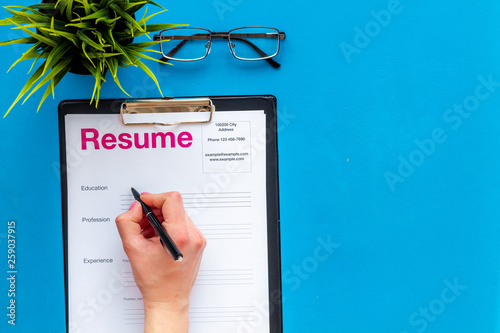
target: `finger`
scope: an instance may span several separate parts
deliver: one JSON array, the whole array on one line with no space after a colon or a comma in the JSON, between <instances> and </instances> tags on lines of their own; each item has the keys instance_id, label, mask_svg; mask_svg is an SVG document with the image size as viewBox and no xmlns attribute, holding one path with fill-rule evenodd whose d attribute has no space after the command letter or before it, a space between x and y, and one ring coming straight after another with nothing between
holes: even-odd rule
<instances>
[{"instance_id":1,"label":"finger","mask_svg":"<svg viewBox=\"0 0 500 333\"><path fill-rule=\"evenodd\" d=\"M151 225L148 219L144 216L140 223L141 230L142 229L144 229Z\"/></svg>"},{"instance_id":2,"label":"finger","mask_svg":"<svg viewBox=\"0 0 500 333\"><path fill-rule=\"evenodd\" d=\"M156 208L152 208L153 213L154 213L159 221L163 223L164 219L162 215L161 210ZM146 228L150 223L148 219L147 219L145 215L140 223L142 229Z\"/></svg>"},{"instance_id":3,"label":"finger","mask_svg":"<svg viewBox=\"0 0 500 333\"><path fill-rule=\"evenodd\" d=\"M162 226L164 230L168 233L181 252L189 251L189 229L186 220L187 215L185 213L181 195L177 192L166 192L168 193L152 194L141 196L141 199L146 203L153 207L160 208L161 206L163 219Z\"/></svg>"},{"instance_id":4,"label":"finger","mask_svg":"<svg viewBox=\"0 0 500 333\"><path fill-rule=\"evenodd\" d=\"M150 194L142 195L141 198L145 203L153 207L160 208L163 216L164 221L167 225L174 224L183 224L185 227L185 213L183 204L182 197L179 192L165 192L167 193L154 194Z\"/></svg>"},{"instance_id":5,"label":"finger","mask_svg":"<svg viewBox=\"0 0 500 333\"><path fill-rule=\"evenodd\" d=\"M152 210L157 217L160 222L164 222L162 221L164 220L161 208L155 208L151 207L152 209Z\"/></svg>"},{"instance_id":6,"label":"finger","mask_svg":"<svg viewBox=\"0 0 500 333\"><path fill-rule=\"evenodd\" d=\"M156 236L157 234L154 228L150 225L145 228L142 229L142 235L146 238L151 238Z\"/></svg>"},{"instance_id":7,"label":"finger","mask_svg":"<svg viewBox=\"0 0 500 333\"><path fill-rule=\"evenodd\" d=\"M142 208L136 200L134 202L128 211L118 216L115 220L119 233L121 238L124 242L137 235L141 233L141 228L140 224L143 218Z\"/></svg>"}]
</instances>

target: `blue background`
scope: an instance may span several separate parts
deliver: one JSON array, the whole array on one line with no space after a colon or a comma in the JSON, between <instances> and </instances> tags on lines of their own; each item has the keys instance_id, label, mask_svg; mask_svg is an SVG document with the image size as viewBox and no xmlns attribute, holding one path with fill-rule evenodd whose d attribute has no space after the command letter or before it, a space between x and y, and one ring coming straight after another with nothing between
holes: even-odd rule
<instances>
[{"instance_id":1,"label":"blue background","mask_svg":"<svg viewBox=\"0 0 500 333\"><path fill-rule=\"evenodd\" d=\"M214 43L211 55L201 62L161 66L149 62L166 96L253 94L274 94L278 101L284 332L379 332L383 333L442 332L499 332L499 308L500 158L499 154L500 108L500 2L491 0L475 1L388 0L338 1L200 0L196 1L170 1L164 5L170 10L155 19L159 23L187 23L220 32L246 25L274 26L288 35L276 60L283 64L277 71L263 62L251 63L234 60L224 42ZM5 119L0 119L0 316L0 332L64 332L64 293L57 111L58 102L68 99L91 98L93 78L69 74L56 88L55 100L48 99L37 114L36 110L41 93L33 96L23 105L18 104ZM7 70L26 48L8 45L0 50L0 110L7 110L28 77L29 63L21 63L7 74ZM14 219L17 224L17 326L7 325L7 221ZM129 68L118 71L124 88L136 98L160 96L153 83L140 69ZM125 97L110 77L101 92L101 98ZM450 111L464 104L474 111L452 119ZM19 38L21 33L1 27L2 39ZM12 4L28 5L34 1L16 0ZM321 244L334 243L327 253ZM482 79L494 83L485 87Z\"/></svg>"}]
</instances>

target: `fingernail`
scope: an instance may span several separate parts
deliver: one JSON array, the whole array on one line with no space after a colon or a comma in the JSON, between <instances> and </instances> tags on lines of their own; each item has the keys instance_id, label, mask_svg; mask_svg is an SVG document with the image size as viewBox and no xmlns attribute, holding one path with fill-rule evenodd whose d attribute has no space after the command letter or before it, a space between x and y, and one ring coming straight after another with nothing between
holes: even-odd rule
<instances>
[{"instance_id":1,"label":"fingernail","mask_svg":"<svg viewBox=\"0 0 500 333\"><path fill-rule=\"evenodd\" d=\"M138 203L137 199L136 201L135 199L129 208L129 210L133 209Z\"/></svg>"}]
</instances>

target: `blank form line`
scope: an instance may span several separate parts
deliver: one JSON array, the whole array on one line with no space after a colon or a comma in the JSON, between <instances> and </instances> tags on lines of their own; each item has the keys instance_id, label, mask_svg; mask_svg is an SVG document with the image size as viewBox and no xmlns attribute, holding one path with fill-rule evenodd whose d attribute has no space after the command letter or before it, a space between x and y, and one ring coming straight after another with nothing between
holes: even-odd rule
<instances>
[{"instance_id":1,"label":"blank form line","mask_svg":"<svg viewBox=\"0 0 500 333\"><path fill-rule=\"evenodd\" d=\"M214 195L231 194L247 194L251 195L251 192L226 192L208 193L199 192L197 193L180 193L183 195Z\"/></svg>"},{"instance_id":2,"label":"blank form line","mask_svg":"<svg viewBox=\"0 0 500 333\"><path fill-rule=\"evenodd\" d=\"M215 274L205 274L207 275L199 273L198 276L198 277L211 276L226 276L229 275L225 273ZM237 275L244 276L249 274L249 273L234 273L230 275ZM253 273L250 273L250 275L251 274Z\"/></svg>"},{"instance_id":3,"label":"blank form line","mask_svg":"<svg viewBox=\"0 0 500 333\"><path fill-rule=\"evenodd\" d=\"M253 196L247 195L246 196L240 197L231 196L227 197L217 197L217 199L249 199ZM208 200L212 198L194 197L184 197L183 195L182 199L187 200L202 199L206 199Z\"/></svg>"},{"instance_id":4,"label":"blank form line","mask_svg":"<svg viewBox=\"0 0 500 333\"><path fill-rule=\"evenodd\" d=\"M240 322L244 318L248 318L255 310L255 308L250 306L235 306L233 307L195 308L189 311L190 319L190 323L200 323L223 322Z\"/></svg>"},{"instance_id":5,"label":"blank form line","mask_svg":"<svg viewBox=\"0 0 500 333\"><path fill-rule=\"evenodd\" d=\"M219 193L181 193L184 201L184 205L186 209L204 209L208 208L217 209L240 208L252 208L252 192L221 192ZM122 210L127 210L134 200L132 194L122 194L120 199L121 203L120 204Z\"/></svg>"},{"instance_id":6,"label":"blank form line","mask_svg":"<svg viewBox=\"0 0 500 333\"><path fill-rule=\"evenodd\" d=\"M124 323L128 325L143 325L144 323L144 309L140 308L142 309L124 309Z\"/></svg>"},{"instance_id":7,"label":"blank form line","mask_svg":"<svg viewBox=\"0 0 500 333\"><path fill-rule=\"evenodd\" d=\"M190 204L220 204L237 203L250 203L252 202L247 200L245 201L241 200L239 201L219 201L201 202L197 202L193 203L184 201L184 203L185 205Z\"/></svg>"},{"instance_id":8,"label":"blank form line","mask_svg":"<svg viewBox=\"0 0 500 333\"><path fill-rule=\"evenodd\" d=\"M249 205L244 205L242 206L187 206L184 208L198 208L202 209L215 208L250 208L253 206Z\"/></svg>"},{"instance_id":9,"label":"blank form line","mask_svg":"<svg viewBox=\"0 0 500 333\"><path fill-rule=\"evenodd\" d=\"M253 271L253 269L251 268L233 268L229 269L201 269L200 272L205 272L210 271L208 272L218 271L216 272L223 271L231 272L238 271Z\"/></svg>"},{"instance_id":10,"label":"blank form line","mask_svg":"<svg viewBox=\"0 0 500 333\"><path fill-rule=\"evenodd\" d=\"M253 284L254 280L254 273L253 269L247 269L229 270L223 269L221 270L200 270L196 282L197 285L232 285Z\"/></svg>"}]
</instances>

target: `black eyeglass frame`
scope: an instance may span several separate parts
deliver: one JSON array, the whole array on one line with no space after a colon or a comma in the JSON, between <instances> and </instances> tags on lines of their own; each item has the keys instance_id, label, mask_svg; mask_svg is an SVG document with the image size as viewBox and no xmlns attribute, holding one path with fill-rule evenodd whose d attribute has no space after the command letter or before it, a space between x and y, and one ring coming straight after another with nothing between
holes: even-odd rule
<instances>
[{"instance_id":1,"label":"black eyeglass frame","mask_svg":"<svg viewBox=\"0 0 500 333\"><path fill-rule=\"evenodd\" d=\"M286 36L284 32L281 32L275 28L260 26L249 26L236 28L226 32L211 32L210 30L203 28L185 26L187 27L176 27L163 30L158 34L154 35L154 41L164 40L183 40L166 54L163 51L163 43L160 43L160 50L162 54L161 61L173 60L178 61L197 61L206 58L210 52L213 39L219 38L228 40L228 45L233 56L237 59L245 61L249 61L266 60L272 67L277 68L281 66L279 63L272 59L274 57L279 53L281 40L285 40ZM244 37L270 37L268 33L242 33L238 34L233 32L243 29L248 29L253 28L268 29L276 31L278 45L275 53L271 55L266 54L266 53L253 43ZM175 58L174 56L187 41L196 39L207 39L206 52L204 56L193 59L183 59ZM259 58L243 58L236 55L234 51L234 44L231 43L231 39L241 41L246 43L262 56ZM167 36L161 35L167 31L177 30L179 29L196 29L206 31L208 34L197 34L189 36Z\"/></svg>"}]
</instances>

